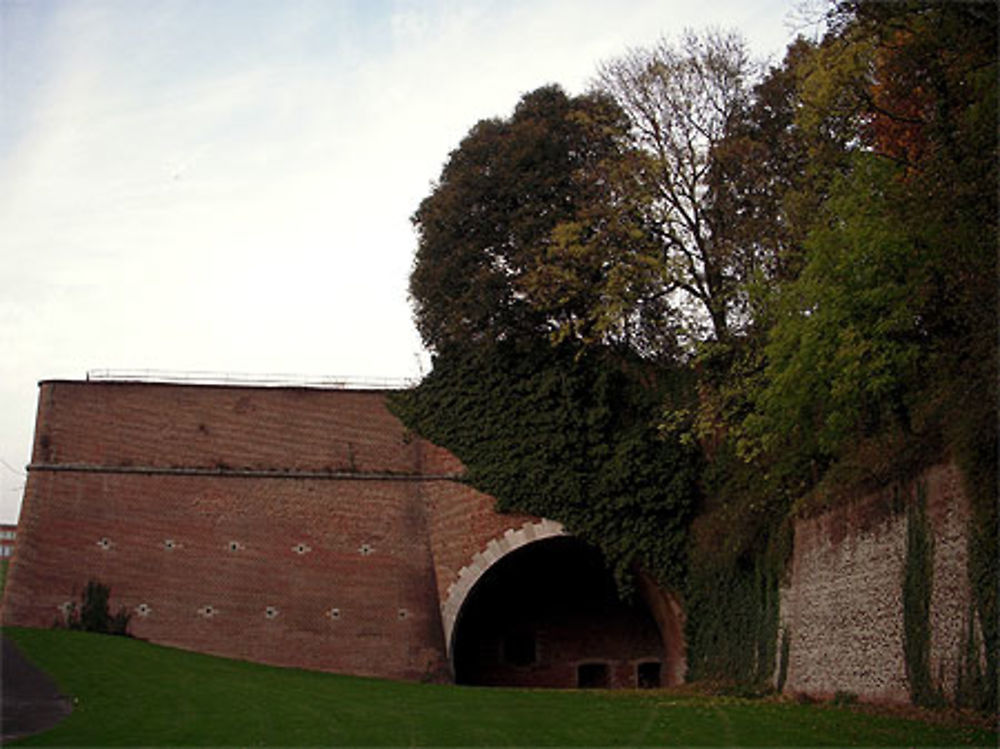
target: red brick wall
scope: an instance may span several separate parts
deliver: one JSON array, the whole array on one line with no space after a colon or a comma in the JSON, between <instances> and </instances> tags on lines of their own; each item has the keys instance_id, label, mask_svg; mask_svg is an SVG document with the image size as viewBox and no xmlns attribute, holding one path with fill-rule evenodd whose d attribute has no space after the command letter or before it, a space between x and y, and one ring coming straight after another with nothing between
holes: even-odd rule
<instances>
[{"instance_id":1,"label":"red brick wall","mask_svg":"<svg viewBox=\"0 0 1000 749\"><path fill-rule=\"evenodd\" d=\"M4 600L4 621L13 625L50 626L65 602L75 600L90 577L112 585L113 606L123 605L133 612L132 631L137 636L170 645L271 663L415 679L444 669L444 648L423 494L422 457L425 447L386 410L384 393L296 389L239 388L55 382L42 385L33 461L20 520L21 539ZM443 471L461 467L435 448L429 451ZM242 469L282 474L240 476ZM187 476L176 470L209 469Z\"/></svg>"},{"instance_id":2,"label":"red brick wall","mask_svg":"<svg viewBox=\"0 0 1000 749\"><path fill-rule=\"evenodd\" d=\"M490 540L501 538L506 530L518 527L538 519L524 515L499 515L493 511L493 498L464 485L453 482L436 482L422 487L428 501L430 522L429 527L439 599L443 602L447 600L450 586L456 581L462 568L470 563L475 554L484 550Z\"/></svg>"},{"instance_id":3,"label":"red brick wall","mask_svg":"<svg viewBox=\"0 0 1000 749\"><path fill-rule=\"evenodd\" d=\"M61 616L61 606L78 599L88 579L111 585L113 607L124 606L132 613L132 633L152 641L205 652L275 664L405 679L448 678L449 666L441 610L462 571L508 531L541 521L537 517L497 515L493 499L454 479L464 469L454 455L413 435L387 410L385 392L318 389L59 381L41 385L33 457L21 512L17 550L8 574L2 613L6 624L46 627Z\"/></svg>"},{"instance_id":4,"label":"red brick wall","mask_svg":"<svg viewBox=\"0 0 1000 749\"><path fill-rule=\"evenodd\" d=\"M382 481L290 480L87 474L39 472L30 476L37 494L26 501L24 543L20 546L4 610L7 623L48 627L65 601L73 600L91 576L112 586L115 603L133 610L132 631L136 636L196 650L278 664L416 679L441 666L442 639L423 517L412 484ZM216 613L209 618L198 612L211 605ZM144 617L136 607L149 607Z\"/></svg>"},{"instance_id":5,"label":"red brick wall","mask_svg":"<svg viewBox=\"0 0 1000 749\"><path fill-rule=\"evenodd\" d=\"M414 473L417 468L422 444L384 407L385 393L341 390L166 385L105 382L48 382L41 386L33 463L86 463L111 466L187 467ZM461 466L431 450L441 467L454 470Z\"/></svg>"}]
</instances>

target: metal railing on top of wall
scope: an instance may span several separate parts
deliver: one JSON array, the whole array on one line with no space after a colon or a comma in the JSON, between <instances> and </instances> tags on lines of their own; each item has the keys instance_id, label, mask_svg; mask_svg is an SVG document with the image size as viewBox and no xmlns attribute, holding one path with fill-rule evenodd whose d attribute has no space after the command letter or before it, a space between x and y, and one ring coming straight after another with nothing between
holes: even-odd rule
<instances>
[{"instance_id":1,"label":"metal railing on top of wall","mask_svg":"<svg viewBox=\"0 0 1000 749\"><path fill-rule=\"evenodd\" d=\"M145 369L93 369L87 371L86 381L102 381L192 384L208 384L289 387L304 387L367 390L394 390L412 388L419 382L419 378L324 375L281 374L273 373L258 374L227 372L195 371L176 371Z\"/></svg>"}]
</instances>

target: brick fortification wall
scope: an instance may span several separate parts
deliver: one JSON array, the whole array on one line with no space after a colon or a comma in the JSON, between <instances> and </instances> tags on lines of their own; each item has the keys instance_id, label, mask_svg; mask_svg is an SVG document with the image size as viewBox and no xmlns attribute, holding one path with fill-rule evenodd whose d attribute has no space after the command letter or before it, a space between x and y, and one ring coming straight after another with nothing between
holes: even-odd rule
<instances>
[{"instance_id":1,"label":"brick fortification wall","mask_svg":"<svg viewBox=\"0 0 1000 749\"><path fill-rule=\"evenodd\" d=\"M127 608L134 636L167 645L272 664L402 679L449 678L456 630L470 593L500 560L528 545L565 535L560 524L532 516L496 514L492 498L455 479L465 470L454 455L413 435L386 408L386 393L329 389L178 385L126 382L47 382L41 384L33 456L20 517L18 546L7 579L2 613L5 624L46 628L62 618L92 578L112 587L112 609ZM611 686L635 686L640 663L665 660L661 678L669 684L683 672L683 635L669 596L652 590L653 619L635 613L622 631L646 621L640 635L593 638L594 615L579 612L560 629L537 633L545 652L528 664L499 663L517 683L575 686L578 661L598 660L609 665ZM503 615L527 616L523 596L534 573L520 568ZM668 645L658 646L657 626Z\"/></svg>"},{"instance_id":2,"label":"brick fortification wall","mask_svg":"<svg viewBox=\"0 0 1000 749\"><path fill-rule=\"evenodd\" d=\"M111 382L48 382L41 385L33 455L1 614L6 625L49 627L92 578L112 586L112 606L131 610L133 634L163 644L268 663L404 679L447 676L457 617L471 591L499 559L542 538L559 538L562 528L546 519L495 514L492 499L453 479L463 468L455 456L413 435L386 409L386 393L302 388L228 387ZM903 577L906 565L907 497L887 490L796 524L794 552L780 607L781 628L790 634L785 691L827 695L843 689L869 699L908 701L903 649ZM914 496L918 484L925 488L926 514L933 537L933 579L931 589L931 674L948 697L953 692L971 610L967 566L969 509L956 467L949 464L932 468L902 491ZM676 599L648 584L641 591L664 641L662 654L639 642L601 645L618 686L634 682L635 660L662 659L664 684L677 683L684 672L683 615ZM571 687L575 660L559 665ZM588 639L584 622L568 638Z\"/></svg>"},{"instance_id":3,"label":"brick fortification wall","mask_svg":"<svg viewBox=\"0 0 1000 749\"><path fill-rule=\"evenodd\" d=\"M933 535L933 573L930 614L930 674L947 697L952 697L969 622L971 594L967 567L969 506L961 487L959 471L952 463L933 467L904 489L908 497L885 490L813 518L799 520L795 527L795 544L788 585L781 590L780 627L789 631L790 639L786 691L828 696L839 690L854 693L865 699L900 702L909 701L904 648L903 581L906 561L907 515L901 506L912 499L921 483L926 495L926 516Z\"/></svg>"},{"instance_id":4,"label":"brick fortification wall","mask_svg":"<svg viewBox=\"0 0 1000 749\"><path fill-rule=\"evenodd\" d=\"M441 477L461 469L454 457L412 435L386 410L384 393L309 389L157 385L153 384L48 382L41 385L33 458L19 525L21 536L6 588L3 613L6 624L48 627L91 577L112 586L112 604L133 611L132 632L138 637L200 651L285 665L412 679L447 672L438 590L432 547L428 496L481 506L485 499L461 484ZM457 543L436 523L448 560L485 541L467 534Z\"/></svg>"}]
</instances>

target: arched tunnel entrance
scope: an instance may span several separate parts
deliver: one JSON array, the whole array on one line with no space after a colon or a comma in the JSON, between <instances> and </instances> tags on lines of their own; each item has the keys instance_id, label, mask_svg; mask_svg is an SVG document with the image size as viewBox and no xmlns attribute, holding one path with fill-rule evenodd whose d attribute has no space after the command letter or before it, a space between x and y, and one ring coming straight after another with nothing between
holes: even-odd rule
<instances>
[{"instance_id":1,"label":"arched tunnel entrance","mask_svg":"<svg viewBox=\"0 0 1000 749\"><path fill-rule=\"evenodd\" d=\"M578 539L565 535L536 541L514 550L493 564L472 587L456 619L452 643L452 661L457 684L475 685L558 687L655 687L667 682L663 636L649 608L639 596L633 604L620 600L612 577L598 551Z\"/></svg>"}]
</instances>

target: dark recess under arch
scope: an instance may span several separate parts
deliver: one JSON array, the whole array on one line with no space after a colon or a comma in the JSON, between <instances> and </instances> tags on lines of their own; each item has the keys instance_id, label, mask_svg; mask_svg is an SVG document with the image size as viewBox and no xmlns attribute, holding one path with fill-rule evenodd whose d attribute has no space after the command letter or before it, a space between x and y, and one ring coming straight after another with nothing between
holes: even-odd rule
<instances>
[{"instance_id":1,"label":"dark recess under arch","mask_svg":"<svg viewBox=\"0 0 1000 749\"><path fill-rule=\"evenodd\" d=\"M512 552L491 566L470 592L458 616L454 636L453 662L456 683L470 685L562 687L593 686L627 687L650 686L650 664L663 662L663 643L655 620L641 599L623 603L599 552L576 538L563 536L539 540ZM599 664L608 677L595 683L590 675L597 670L589 664Z\"/></svg>"}]
</instances>

